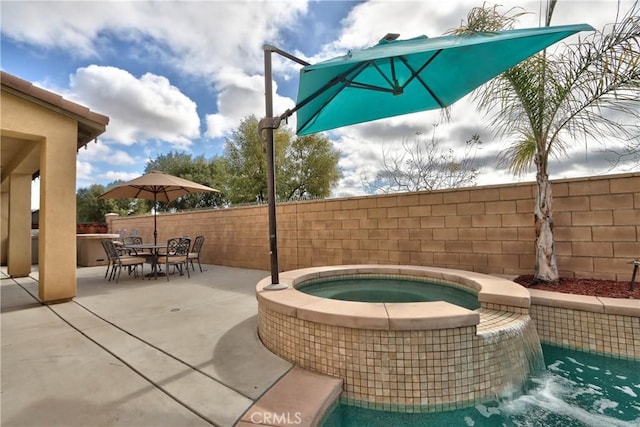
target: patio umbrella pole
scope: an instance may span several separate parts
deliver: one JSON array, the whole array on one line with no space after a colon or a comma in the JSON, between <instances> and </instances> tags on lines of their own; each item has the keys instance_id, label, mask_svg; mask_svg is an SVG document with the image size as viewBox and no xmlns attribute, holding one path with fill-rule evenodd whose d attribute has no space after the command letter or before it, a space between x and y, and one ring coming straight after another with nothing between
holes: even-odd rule
<instances>
[{"instance_id":1,"label":"patio umbrella pole","mask_svg":"<svg viewBox=\"0 0 640 427\"><path fill-rule=\"evenodd\" d=\"M266 114L265 118L260 121L258 130L265 143L267 166L268 203L269 225L270 254L271 274L271 283L263 288L269 290L277 290L288 289L287 285L279 283L279 273L277 239L276 202L274 144L274 130L278 128L281 120L293 114L295 110L286 112L279 117L273 117L272 69L271 58L271 53L275 52L286 58L305 66L310 64L296 57L273 46L266 44L264 48L265 92L265 110ZM265 133L263 136L263 129Z\"/></svg>"},{"instance_id":2,"label":"patio umbrella pole","mask_svg":"<svg viewBox=\"0 0 640 427\"><path fill-rule=\"evenodd\" d=\"M266 128L265 142L266 146L268 201L269 229L270 249L271 279L271 284L264 287L264 289L273 290L287 289L287 286L279 283L277 243L276 209L275 200L275 177L274 154L274 124L270 123ZM266 46L264 47L265 85L265 108L267 121L272 118L273 114L272 80L271 57L271 50Z\"/></svg>"},{"instance_id":3,"label":"patio umbrella pole","mask_svg":"<svg viewBox=\"0 0 640 427\"><path fill-rule=\"evenodd\" d=\"M157 245L157 197L157 193L154 192L154 203L153 207L154 213L154 234L153 232L154 238L154 245Z\"/></svg>"}]
</instances>

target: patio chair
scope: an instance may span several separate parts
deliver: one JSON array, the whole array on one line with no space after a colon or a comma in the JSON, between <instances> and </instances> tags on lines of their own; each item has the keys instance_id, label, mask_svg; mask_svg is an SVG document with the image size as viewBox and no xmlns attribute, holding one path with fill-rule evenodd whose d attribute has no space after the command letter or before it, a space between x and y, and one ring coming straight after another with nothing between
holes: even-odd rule
<instances>
[{"instance_id":1,"label":"patio chair","mask_svg":"<svg viewBox=\"0 0 640 427\"><path fill-rule=\"evenodd\" d=\"M135 278L137 278L137 267L141 266L141 274L143 277L145 258L141 257L123 255L119 254L115 244L111 239L103 239L102 243L108 256L111 267L111 271L109 275L108 282L115 278L115 282L118 283L121 271L123 267L127 267L129 271L129 275L133 270Z\"/></svg>"},{"instance_id":2,"label":"patio chair","mask_svg":"<svg viewBox=\"0 0 640 427\"><path fill-rule=\"evenodd\" d=\"M188 257L191 240L190 238L182 237L178 238L172 238L167 241L166 253L161 254L156 261L159 266L165 265L165 276L169 282L169 266L172 266L180 272L180 275L183 275L183 268L185 269L190 279L190 275L188 267Z\"/></svg>"},{"instance_id":3,"label":"patio chair","mask_svg":"<svg viewBox=\"0 0 640 427\"><path fill-rule=\"evenodd\" d=\"M142 244L143 242L142 238L141 237L129 236L130 237L125 237L123 241L124 246L135 244ZM135 249L130 248L126 248L128 255L138 255L138 251Z\"/></svg>"},{"instance_id":4,"label":"patio chair","mask_svg":"<svg viewBox=\"0 0 640 427\"><path fill-rule=\"evenodd\" d=\"M109 240L113 244L118 255L123 256L127 254L122 246L122 242L107 239L103 239L101 242L107 258L107 268L105 272L105 279L109 275L109 281L113 278L109 274L110 272L114 273L115 267L112 256L110 256L109 248L106 245L105 240ZM131 272L131 268L129 268L129 273Z\"/></svg>"},{"instance_id":5,"label":"patio chair","mask_svg":"<svg viewBox=\"0 0 640 427\"><path fill-rule=\"evenodd\" d=\"M195 271L193 261L196 260L199 266L200 272L204 271L201 266L200 260L200 256L202 249L204 243L205 237L199 234L194 240L193 246L188 255L188 259L191 265L193 271Z\"/></svg>"},{"instance_id":6,"label":"patio chair","mask_svg":"<svg viewBox=\"0 0 640 427\"><path fill-rule=\"evenodd\" d=\"M109 239L102 239L101 242L103 248L105 252L107 260L107 267L106 269L104 278L106 278L110 271L113 265L112 261L112 257L110 256L110 252L105 241Z\"/></svg>"}]
</instances>

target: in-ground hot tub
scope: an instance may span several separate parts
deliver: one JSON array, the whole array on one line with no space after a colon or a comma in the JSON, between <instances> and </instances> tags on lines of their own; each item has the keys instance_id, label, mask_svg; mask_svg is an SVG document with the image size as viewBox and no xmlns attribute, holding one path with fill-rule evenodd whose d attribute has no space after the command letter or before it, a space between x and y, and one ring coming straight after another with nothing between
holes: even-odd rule
<instances>
[{"instance_id":1,"label":"in-ground hot tub","mask_svg":"<svg viewBox=\"0 0 640 427\"><path fill-rule=\"evenodd\" d=\"M262 289L271 282L269 277L256 284L259 309L258 330L264 345L279 356L306 369L343 378L344 386L342 400L350 404L393 411L414 412L442 411L468 406L519 390L533 370L542 369L542 353L537 333L528 314L530 302L528 290L506 279L466 271L414 266L354 265L308 268L280 273L280 281L290 287L286 290L272 291ZM476 294L480 309L470 309L445 301L417 302L368 302L335 300L299 292L298 287L323 279L350 278L354 277L406 279L455 288Z\"/></svg>"},{"instance_id":2,"label":"in-ground hot tub","mask_svg":"<svg viewBox=\"0 0 640 427\"><path fill-rule=\"evenodd\" d=\"M423 278L395 275L369 274L360 274L356 275L341 275L333 277L324 277L308 280L296 286L296 289L304 293L325 298L347 301L394 303L443 301L472 310L479 308L480 304L477 297L477 293L469 291L461 287L444 284L440 281Z\"/></svg>"}]
</instances>

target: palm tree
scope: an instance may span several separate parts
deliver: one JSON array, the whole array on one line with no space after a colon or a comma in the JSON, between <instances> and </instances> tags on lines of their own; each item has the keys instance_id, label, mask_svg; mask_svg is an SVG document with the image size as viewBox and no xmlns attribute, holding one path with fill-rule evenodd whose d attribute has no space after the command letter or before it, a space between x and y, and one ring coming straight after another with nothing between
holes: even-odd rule
<instances>
[{"instance_id":1,"label":"palm tree","mask_svg":"<svg viewBox=\"0 0 640 427\"><path fill-rule=\"evenodd\" d=\"M553 202L548 167L550 156L556 157L565 154L567 148L581 137L589 137L597 141L605 141L607 137L623 138L631 141L639 139L640 104L640 10L637 0L621 19L553 54L544 51L513 67L475 92L474 98L480 110L493 116L491 122L499 136L512 137L515 141L505 152L504 160L508 161L510 169L516 175L524 173L535 165L537 190L534 210L536 259L534 282L555 283L559 277L554 247L552 206ZM522 13L512 9L502 15L496 8L485 5L470 12L464 25L452 33L485 32L511 28ZM550 0L546 15L546 26L550 24L557 0Z\"/></svg>"}]
</instances>

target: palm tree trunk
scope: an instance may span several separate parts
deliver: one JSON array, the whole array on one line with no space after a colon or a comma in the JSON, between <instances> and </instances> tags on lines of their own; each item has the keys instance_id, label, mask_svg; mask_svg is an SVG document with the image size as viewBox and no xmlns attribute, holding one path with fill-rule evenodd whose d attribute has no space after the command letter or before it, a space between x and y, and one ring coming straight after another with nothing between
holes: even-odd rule
<instances>
[{"instance_id":1,"label":"palm tree trunk","mask_svg":"<svg viewBox=\"0 0 640 427\"><path fill-rule=\"evenodd\" d=\"M538 170L536 175L537 185L537 191L534 212L536 240L535 239L536 253L536 265L533 283L545 282L550 283L556 283L559 278L554 248L553 229L552 200L553 202L551 184L548 175L545 171Z\"/></svg>"}]
</instances>

